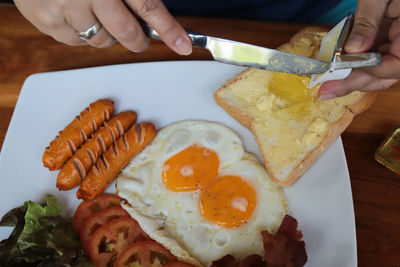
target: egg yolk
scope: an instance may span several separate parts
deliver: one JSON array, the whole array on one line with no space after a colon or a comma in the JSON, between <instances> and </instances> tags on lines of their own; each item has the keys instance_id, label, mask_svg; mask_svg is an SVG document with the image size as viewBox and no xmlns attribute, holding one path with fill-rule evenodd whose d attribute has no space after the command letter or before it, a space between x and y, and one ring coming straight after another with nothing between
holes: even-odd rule
<instances>
[{"instance_id":1,"label":"egg yolk","mask_svg":"<svg viewBox=\"0 0 400 267\"><path fill-rule=\"evenodd\" d=\"M251 216L256 206L256 193L253 187L240 177L232 175L228 175L219 177L202 190L200 197L200 210L202 215L210 221L220 226L231 228L236 227L246 222Z\"/></svg>"},{"instance_id":2,"label":"egg yolk","mask_svg":"<svg viewBox=\"0 0 400 267\"><path fill-rule=\"evenodd\" d=\"M175 192L194 191L202 188L209 184L218 174L219 166L219 158L215 151L208 148L192 145L172 156L163 164L162 171L162 179L167 188Z\"/></svg>"},{"instance_id":3,"label":"egg yolk","mask_svg":"<svg viewBox=\"0 0 400 267\"><path fill-rule=\"evenodd\" d=\"M275 114L278 118L283 120L288 119L297 118L306 113L307 113L312 104L315 97L316 88L309 88L307 87L310 82L310 77L304 75L302 76L293 74L283 73L274 73L269 83L268 87L270 92L279 97L285 100L289 104L284 108L276 111Z\"/></svg>"},{"instance_id":4,"label":"egg yolk","mask_svg":"<svg viewBox=\"0 0 400 267\"><path fill-rule=\"evenodd\" d=\"M269 83L268 87L270 92L292 104L308 100L311 96L312 90L307 87L310 82L310 78L307 76L302 76L293 74L283 73L274 73Z\"/></svg>"}]
</instances>

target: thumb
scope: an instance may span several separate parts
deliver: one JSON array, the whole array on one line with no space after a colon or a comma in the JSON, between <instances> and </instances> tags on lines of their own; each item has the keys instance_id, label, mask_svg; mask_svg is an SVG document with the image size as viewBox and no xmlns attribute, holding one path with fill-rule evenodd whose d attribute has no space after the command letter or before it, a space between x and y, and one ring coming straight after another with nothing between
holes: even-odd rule
<instances>
[{"instance_id":1,"label":"thumb","mask_svg":"<svg viewBox=\"0 0 400 267\"><path fill-rule=\"evenodd\" d=\"M370 49L374 43L376 37L379 30L380 24L385 12L387 5L388 1L384 0L359 0L357 6L353 28L347 41L345 46L345 50L350 53L357 53L364 52Z\"/></svg>"}]
</instances>

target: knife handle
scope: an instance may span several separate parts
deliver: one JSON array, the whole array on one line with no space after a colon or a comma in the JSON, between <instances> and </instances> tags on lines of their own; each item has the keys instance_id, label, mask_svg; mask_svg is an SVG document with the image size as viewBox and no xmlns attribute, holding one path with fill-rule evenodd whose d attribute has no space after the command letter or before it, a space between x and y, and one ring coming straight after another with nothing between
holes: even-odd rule
<instances>
[{"instance_id":1,"label":"knife handle","mask_svg":"<svg viewBox=\"0 0 400 267\"><path fill-rule=\"evenodd\" d=\"M207 36L204 35L187 29L184 29L188 35L191 39L192 42L192 46L196 47L205 48L207 43ZM151 26L141 19L138 18L138 20L146 36L147 36L152 39L159 40L161 40L160 36L157 31L154 30Z\"/></svg>"}]
</instances>

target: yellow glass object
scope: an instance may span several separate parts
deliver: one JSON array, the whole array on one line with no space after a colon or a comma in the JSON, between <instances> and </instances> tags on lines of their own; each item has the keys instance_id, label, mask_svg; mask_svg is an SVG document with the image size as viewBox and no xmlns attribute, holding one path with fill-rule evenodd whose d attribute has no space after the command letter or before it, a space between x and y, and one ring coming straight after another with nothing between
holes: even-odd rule
<instances>
[{"instance_id":1,"label":"yellow glass object","mask_svg":"<svg viewBox=\"0 0 400 267\"><path fill-rule=\"evenodd\" d=\"M396 126L390 131L375 153L375 159L380 163L385 166L392 171L399 175L400 175L400 126Z\"/></svg>"}]
</instances>

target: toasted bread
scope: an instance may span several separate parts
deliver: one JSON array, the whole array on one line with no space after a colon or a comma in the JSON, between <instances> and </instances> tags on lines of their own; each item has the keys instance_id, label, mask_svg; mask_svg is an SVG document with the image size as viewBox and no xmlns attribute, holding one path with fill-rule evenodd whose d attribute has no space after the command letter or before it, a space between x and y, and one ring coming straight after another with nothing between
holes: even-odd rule
<instances>
[{"instance_id":1,"label":"toasted bread","mask_svg":"<svg viewBox=\"0 0 400 267\"><path fill-rule=\"evenodd\" d=\"M361 92L353 92L346 96L325 101L319 101L316 96L319 85L313 87L310 91L311 98L310 102L302 102L296 107L271 91L270 83L275 74L268 71L248 68L224 84L214 95L215 101L227 112L244 126L252 131L262 153L264 162L270 176L275 183L282 186L289 186L296 182L310 167L326 149L335 141L351 122L354 116L366 110L373 102L376 96L376 92L365 93ZM321 42L327 30L317 27L308 27L293 36L289 43L284 44L277 49L308 57L317 57ZM282 78L283 83L276 86L288 86ZM293 114L286 112L291 106ZM282 110L288 114L282 117ZM287 88L291 90L296 88Z\"/></svg>"}]
</instances>

